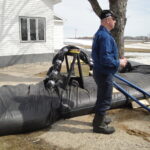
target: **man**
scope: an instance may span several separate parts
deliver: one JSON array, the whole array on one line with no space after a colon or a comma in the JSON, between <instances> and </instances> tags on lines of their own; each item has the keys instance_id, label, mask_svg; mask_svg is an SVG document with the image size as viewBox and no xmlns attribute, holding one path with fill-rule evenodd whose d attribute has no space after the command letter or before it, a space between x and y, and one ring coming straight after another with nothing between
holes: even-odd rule
<instances>
[{"instance_id":1,"label":"man","mask_svg":"<svg viewBox=\"0 0 150 150\"><path fill-rule=\"evenodd\" d=\"M115 131L114 127L110 127L107 125L111 122L111 118L106 118L106 112L109 108L110 109L112 97L113 80L113 76L117 71L119 66L123 67L125 66L127 62L126 58L118 59L118 51L116 43L110 32L115 26L116 20L116 18L113 12L109 10L103 10L100 16L101 20L101 25L97 32L96 32L95 36L93 40L92 51L92 58L94 63L93 68L93 76L95 81L97 85L97 98L95 110L95 116L93 120L93 132L106 134L110 134L114 132L116 132Z\"/></svg>"}]
</instances>

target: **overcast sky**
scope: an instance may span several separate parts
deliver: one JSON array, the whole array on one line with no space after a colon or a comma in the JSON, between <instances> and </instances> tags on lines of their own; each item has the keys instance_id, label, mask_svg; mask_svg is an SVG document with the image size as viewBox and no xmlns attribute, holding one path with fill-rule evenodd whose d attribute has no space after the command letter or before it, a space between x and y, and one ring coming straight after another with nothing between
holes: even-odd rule
<instances>
[{"instance_id":1,"label":"overcast sky","mask_svg":"<svg viewBox=\"0 0 150 150\"><path fill-rule=\"evenodd\" d=\"M54 9L56 14L64 20L64 33L65 37L75 37L75 34L77 37L86 36L93 36L93 35L98 28L100 23L99 19L98 18L92 10L91 6L88 1L89 0L62 0L62 2L55 5ZM150 36L150 0L128 0L127 11L127 22L125 30L125 36ZM109 5L108 0L97 0L99 1L102 8L103 9L109 9Z\"/></svg>"}]
</instances>

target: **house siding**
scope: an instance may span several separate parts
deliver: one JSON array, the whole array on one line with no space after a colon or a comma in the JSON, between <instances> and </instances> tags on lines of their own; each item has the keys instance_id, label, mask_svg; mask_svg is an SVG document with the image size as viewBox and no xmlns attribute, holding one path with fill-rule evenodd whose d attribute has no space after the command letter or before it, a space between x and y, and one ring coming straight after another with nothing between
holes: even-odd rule
<instances>
[{"instance_id":1,"label":"house siding","mask_svg":"<svg viewBox=\"0 0 150 150\"><path fill-rule=\"evenodd\" d=\"M54 49L57 50L61 49L64 45L63 42L64 37L63 36L63 21L54 21Z\"/></svg>"},{"instance_id":2,"label":"house siding","mask_svg":"<svg viewBox=\"0 0 150 150\"><path fill-rule=\"evenodd\" d=\"M0 0L0 66L9 65L9 63L10 62L4 61L8 63L2 64L4 63L3 59L7 57L11 59L12 60L14 55L14 60L18 56L25 57L30 56L31 58L32 54L35 61L36 59L36 54L38 57L37 57L38 59L41 54L43 60L44 62L44 60L43 56L49 54L49 56L54 53L54 22L53 15L54 17L53 8L53 0ZM20 39L20 31L19 18L20 16L35 17L44 17L46 20L46 41L44 42L21 42ZM17 63L17 59L11 62L13 62ZM47 61L47 58L45 58L45 61Z\"/></svg>"}]
</instances>

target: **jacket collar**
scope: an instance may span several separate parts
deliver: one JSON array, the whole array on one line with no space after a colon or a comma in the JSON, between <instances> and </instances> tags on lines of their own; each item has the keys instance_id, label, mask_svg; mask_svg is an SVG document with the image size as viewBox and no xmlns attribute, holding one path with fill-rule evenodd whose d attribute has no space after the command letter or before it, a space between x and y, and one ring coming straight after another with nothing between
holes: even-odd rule
<instances>
[{"instance_id":1,"label":"jacket collar","mask_svg":"<svg viewBox=\"0 0 150 150\"><path fill-rule=\"evenodd\" d=\"M101 25L99 29L100 30L102 30L108 33L108 34L112 34L111 33L108 29L107 31L107 27L106 29L105 27Z\"/></svg>"}]
</instances>

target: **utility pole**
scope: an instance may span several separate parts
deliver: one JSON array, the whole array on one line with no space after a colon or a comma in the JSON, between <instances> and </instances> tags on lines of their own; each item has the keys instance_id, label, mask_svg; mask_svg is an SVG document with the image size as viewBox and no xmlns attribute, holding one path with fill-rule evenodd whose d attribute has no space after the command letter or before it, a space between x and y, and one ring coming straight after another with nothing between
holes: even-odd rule
<instances>
[{"instance_id":1,"label":"utility pole","mask_svg":"<svg viewBox=\"0 0 150 150\"><path fill-rule=\"evenodd\" d=\"M77 29L75 27L75 40L77 36Z\"/></svg>"},{"instance_id":2,"label":"utility pole","mask_svg":"<svg viewBox=\"0 0 150 150\"><path fill-rule=\"evenodd\" d=\"M150 40L150 32L148 35L148 43Z\"/></svg>"}]
</instances>

